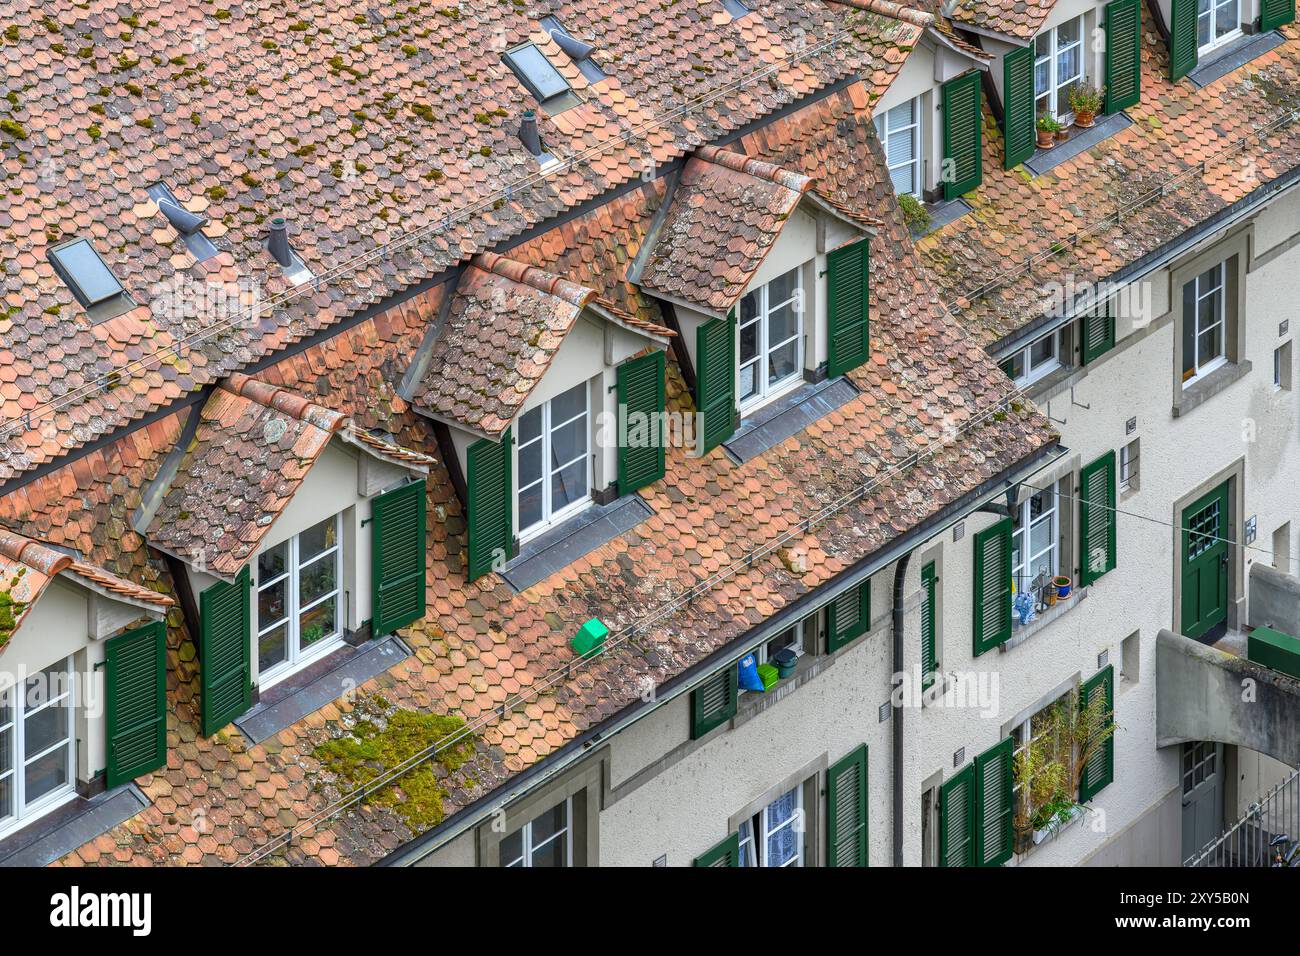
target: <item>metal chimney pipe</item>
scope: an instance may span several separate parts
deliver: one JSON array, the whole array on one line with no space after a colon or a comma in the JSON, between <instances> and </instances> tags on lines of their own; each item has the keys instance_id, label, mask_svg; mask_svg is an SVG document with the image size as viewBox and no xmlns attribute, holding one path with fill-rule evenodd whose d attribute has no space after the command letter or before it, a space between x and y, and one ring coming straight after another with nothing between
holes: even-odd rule
<instances>
[{"instance_id":1,"label":"metal chimney pipe","mask_svg":"<svg viewBox=\"0 0 1300 956\"><path fill-rule=\"evenodd\" d=\"M532 155L541 156L542 148L535 111L527 108L524 113L519 128L519 138Z\"/></svg>"},{"instance_id":2,"label":"metal chimney pipe","mask_svg":"<svg viewBox=\"0 0 1300 956\"><path fill-rule=\"evenodd\" d=\"M183 208L178 204L162 197L157 204L159 209L172 226L183 236L190 236L208 223L208 217L195 214Z\"/></svg>"},{"instance_id":3,"label":"metal chimney pipe","mask_svg":"<svg viewBox=\"0 0 1300 956\"><path fill-rule=\"evenodd\" d=\"M295 261L287 237L287 224L283 217L278 216L271 219L267 248L274 259L282 266L286 268L291 267Z\"/></svg>"},{"instance_id":4,"label":"metal chimney pipe","mask_svg":"<svg viewBox=\"0 0 1300 956\"><path fill-rule=\"evenodd\" d=\"M592 44L587 43L559 30L551 30L550 34L558 46L575 62L589 57L595 48Z\"/></svg>"}]
</instances>

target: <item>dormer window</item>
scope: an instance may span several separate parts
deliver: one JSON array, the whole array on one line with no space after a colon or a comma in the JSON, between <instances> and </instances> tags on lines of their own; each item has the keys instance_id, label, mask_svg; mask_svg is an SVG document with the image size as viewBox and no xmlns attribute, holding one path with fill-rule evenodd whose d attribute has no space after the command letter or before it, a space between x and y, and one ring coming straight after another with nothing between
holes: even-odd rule
<instances>
[{"instance_id":1,"label":"dormer window","mask_svg":"<svg viewBox=\"0 0 1300 956\"><path fill-rule=\"evenodd\" d=\"M1240 0L1197 0L1197 39L1198 53L1202 55L1218 46L1235 38L1241 34L1240 21L1241 17Z\"/></svg>"},{"instance_id":2,"label":"dormer window","mask_svg":"<svg viewBox=\"0 0 1300 956\"><path fill-rule=\"evenodd\" d=\"M1048 114L1061 121L1073 121L1069 103L1069 89L1084 82L1084 24L1081 16L1037 35L1034 42L1034 84L1036 115Z\"/></svg>"},{"instance_id":3,"label":"dormer window","mask_svg":"<svg viewBox=\"0 0 1300 956\"><path fill-rule=\"evenodd\" d=\"M87 239L79 238L53 248L48 255L57 272L79 302L95 319L107 319L126 311L134 304L119 281Z\"/></svg>"},{"instance_id":4,"label":"dormer window","mask_svg":"<svg viewBox=\"0 0 1300 956\"><path fill-rule=\"evenodd\" d=\"M739 303L739 356L738 389L742 415L780 394L802 380L803 306L801 267L796 267L746 294Z\"/></svg>"},{"instance_id":5,"label":"dormer window","mask_svg":"<svg viewBox=\"0 0 1300 956\"><path fill-rule=\"evenodd\" d=\"M565 79L535 44L526 43L507 52L504 57L507 64L543 108L550 114L561 112L579 104L579 100Z\"/></svg>"},{"instance_id":6,"label":"dormer window","mask_svg":"<svg viewBox=\"0 0 1300 956\"><path fill-rule=\"evenodd\" d=\"M588 453L590 436L589 389L585 381L523 414L518 421L518 519L521 538L526 538L579 511L591 503L591 461Z\"/></svg>"}]
</instances>

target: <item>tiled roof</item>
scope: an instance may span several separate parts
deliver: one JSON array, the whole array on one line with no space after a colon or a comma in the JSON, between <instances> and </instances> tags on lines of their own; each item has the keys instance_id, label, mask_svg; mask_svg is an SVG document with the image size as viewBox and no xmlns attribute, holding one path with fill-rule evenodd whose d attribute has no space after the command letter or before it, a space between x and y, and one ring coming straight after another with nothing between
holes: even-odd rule
<instances>
[{"instance_id":1,"label":"tiled roof","mask_svg":"<svg viewBox=\"0 0 1300 956\"><path fill-rule=\"evenodd\" d=\"M1134 123L1077 156L1032 179L1023 169L1002 169L1002 136L986 113L983 186L964 197L975 209L917 243L924 263L966 328L983 343L995 345L1042 316L1058 297L1047 294L1058 289L1086 289L1172 241L1300 164L1300 125L1292 120L1300 106L1300 33L1294 24L1281 29L1288 41L1199 90L1188 80L1169 82L1167 45L1147 18L1143 36L1140 103L1125 110Z\"/></svg>"},{"instance_id":2,"label":"tiled roof","mask_svg":"<svg viewBox=\"0 0 1300 956\"><path fill-rule=\"evenodd\" d=\"M0 479L26 472L297 340L374 304L583 201L856 71L880 94L899 69L916 26L870 14L853 14L854 32L833 43L844 21L820 0L773 0L735 22L712 0L606 2L566 0L548 6L574 34L591 39L607 79L592 87L537 23L541 9L508 3L360 8L343 0L289 0L274 4L223 6L198 0L96 0L75 4L14 0L6 10L0 72L10 96L0 102L0 242L6 250L0 317ZM585 102L539 122L547 148L562 158L583 155L590 163L566 165L538 181L539 166L515 135L523 109L537 105L500 59L499 46L535 41ZM45 258L53 243L75 236L88 237L140 307L112 322L93 324ZM205 230L221 253L198 264L144 191L161 180L184 206L211 219ZM264 250L268 219L287 216L293 248L322 281L295 288ZM241 283L244 298L280 304L249 323L238 293L204 294L206 283ZM384 256L377 251L407 234L420 237Z\"/></svg>"},{"instance_id":3,"label":"tiled roof","mask_svg":"<svg viewBox=\"0 0 1300 956\"><path fill-rule=\"evenodd\" d=\"M476 257L461 276L443 327L433 326L430 333L437 336L430 349L426 367L412 397L417 408L495 438L508 427L531 392L541 380L568 333L594 295L594 291L549 272L489 253Z\"/></svg>"},{"instance_id":4,"label":"tiled roof","mask_svg":"<svg viewBox=\"0 0 1300 956\"><path fill-rule=\"evenodd\" d=\"M493 573L469 585L464 574L465 515L444 466L429 469L428 616L403 633L415 656L260 745L250 746L234 731L203 739L197 732L194 645L177 613L169 633L168 766L138 781L152 806L66 857L64 865L230 863L328 808L341 789L313 753L325 739L343 734L348 711L401 707L480 720L470 761L439 782L441 810L452 815L641 697L648 683L661 684L1053 440L1047 422L1026 404L1006 404L1006 379L945 311L912 253L864 108L871 90L855 87L832 95L741 141L745 152L791 169L824 171L816 187L842 204L885 221L872 243L873 358L851 376L861 396L793 438L738 467L719 450L698 459L672 449L666 478L641 492L655 514L639 526L521 594ZM140 581L171 582L121 516L132 512L184 424L177 414L30 483L22 493L0 499L0 520L21 530L47 530L94 547L93 561L115 561ZM290 388L392 435L399 444L433 453L432 429L391 393L446 291L440 286L259 373L259 380ZM511 251L511 256L592 288L627 312L654 321L658 308L609 266L635 255L662 200L662 184L649 182ZM289 863L362 864L374 862L416 832L387 800L363 802L308 829L270 859ZM604 655L555 683L550 675L573 660L566 640L581 622L597 613L612 626L613 636L727 568L723 584L664 614L637 642L613 643ZM860 500L809 530L802 521L865 482L877 482ZM672 409L690 410L690 395L670 361L669 399ZM747 565L737 558L782 537L788 545ZM522 693L532 695L493 720L494 710ZM908 467L915 452L933 453Z\"/></svg>"},{"instance_id":5,"label":"tiled roof","mask_svg":"<svg viewBox=\"0 0 1300 956\"><path fill-rule=\"evenodd\" d=\"M61 573L84 580L120 597L166 609L175 603L171 597L119 577L22 534L0 527L0 653L6 647L50 582Z\"/></svg>"},{"instance_id":6,"label":"tiled roof","mask_svg":"<svg viewBox=\"0 0 1300 956\"><path fill-rule=\"evenodd\" d=\"M1032 40L1054 8L1056 0L958 0L949 16L959 25L983 29L1024 41Z\"/></svg>"},{"instance_id":7,"label":"tiled roof","mask_svg":"<svg viewBox=\"0 0 1300 956\"><path fill-rule=\"evenodd\" d=\"M164 494L144 533L150 544L224 578L234 578L294 495L321 452L335 435L350 434L370 452L424 472L435 459L356 431L348 415L317 404L291 390L236 374L222 387L216 389L201 410L196 432Z\"/></svg>"},{"instance_id":8,"label":"tiled roof","mask_svg":"<svg viewBox=\"0 0 1300 956\"><path fill-rule=\"evenodd\" d=\"M686 163L664 219L636 281L648 291L720 315L728 313L775 244L787 220L813 182L812 178L714 147L704 147Z\"/></svg>"}]
</instances>

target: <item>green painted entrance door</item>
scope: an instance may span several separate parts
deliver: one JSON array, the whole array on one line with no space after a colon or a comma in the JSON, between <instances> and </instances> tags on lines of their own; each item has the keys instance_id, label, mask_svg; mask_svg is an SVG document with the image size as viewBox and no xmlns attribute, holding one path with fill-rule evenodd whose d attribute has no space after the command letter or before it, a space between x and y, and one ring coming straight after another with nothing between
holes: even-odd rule
<instances>
[{"instance_id":1,"label":"green painted entrance door","mask_svg":"<svg viewBox=\"0 0 1300 956\"><path fill-rule=\"evenodd\" d=\"M1185 636L1207 642L1217 640L1226 628L1228 593L1229 528L1228 487L1226 482L1188 507L1182 513L1182 573L1181 630Z\"/></svg>"}]
</instances>

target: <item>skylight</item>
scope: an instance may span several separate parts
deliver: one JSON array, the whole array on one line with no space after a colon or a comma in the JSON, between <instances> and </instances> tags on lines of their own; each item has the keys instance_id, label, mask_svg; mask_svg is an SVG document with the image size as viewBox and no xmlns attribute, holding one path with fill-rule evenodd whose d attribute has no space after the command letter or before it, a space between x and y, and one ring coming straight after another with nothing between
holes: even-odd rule
<instances>
[{"instance_id":1,"label":"skylight","mask_svg":"<svg viewBox=\"0 0 1300 956\"><path fill-rule=\"evenodd\" d=\"M739 19L747 15L753 11L740 0L721 0L722 5L727 12L735 19Z\"/></svg>"},{"instance_id":2,"label":"skylight","mask_svg":"<svg viewBox=\"0 0 1300 956\"><path fill-rule=\"evenodd\" d=\"M75 239L49 251L49 256L59 274L83 306L90 307L124 294L124 288L87 239Z\"/></svg>"},{"instance_id":3,"label":"skylight","mask_svg":"<svg viewBox=\"0 0 1300 956\"><path fill-rule=\"evenodd\" d=\"M507 52L504 56L507 64L540 103L550 112L556 112L578 102L568 83L535 44L528 43ZM572 103L565 102L567 98L572 98Z\"/></svg>"}]
</instances>

